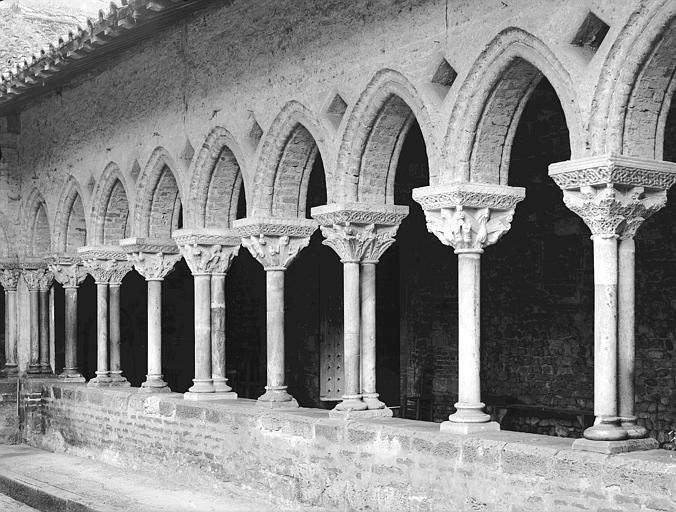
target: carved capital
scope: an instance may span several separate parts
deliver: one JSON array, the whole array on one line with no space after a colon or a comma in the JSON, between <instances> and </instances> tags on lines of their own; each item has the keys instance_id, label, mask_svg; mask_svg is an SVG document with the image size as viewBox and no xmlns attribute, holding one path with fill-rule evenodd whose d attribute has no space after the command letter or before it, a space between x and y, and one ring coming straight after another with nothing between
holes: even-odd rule
<instances>
[{"instance_id":1,"label":"carved capital","mask_svg":"<svg viewBox=\"0 0 676 512\"><path fill-rule=\"evenodd\" d=\"M310 237L317 227L314 221L303 219L252 218L235 221L235 226L241 237L242 244L263 266L267 270L285 270L291 263L302 249L309 244Z\"/></svg>"},{"instance_id":2,"label":"carved capital","mask_svg":"<svg viewBox=\"0 0 676 512\"><path fill-rule=\"evenodd\" d=\"M343 262L377 263L382 255L395 241L395 236L401 222L408 214L408 207L396 205L382 205L359 203L347 203L345 204L331 204L313 208L312 213L313 218L319 222L325 239L323 243L333 249L339 256Z\"/></svg>"},{"instance_id":3,"label":"carved capital","mask_svg":"<svg viewBox=\"0 0 676 512\"><path fill-rule=\"evenodd\" d=\"M18 281L21 273L18 268L4 268L0 270L0 283L5 291L16 291L18 285Z\"/></svg>"},{"instance_id":4,"label":"carved capital","mask_svg":"<svg viewBox=\"0 0 676 512\"><path fill-rule=\"evenodd\" d=\"M568 208L582 218L595 236L628 238L633 238L637 230L646 219L665 206L667 201L666 190L676 182L676 164L658 161L652 161L610 154L567 161L550 165L549 174L563 191L564 201Z\"/></svg>"},{"instance_id":5,"label":"carved capital","mask_svg":"<svg viewBox=\"0 0 676 512\"><path fill-rule=\"evenodd\" d=\"M173 269L175 264L182 258L175 243L172 239L164 240L135 238L125 239L120 241L120 245L127 255L127 259L142 276L147 280L160 280L165 278Z\"/></svg>"},{"instance_id":6,"label":"carved capital","mask_svg":"<svg viewBox=\"0 0 676 512\"><path fill-rule=\"evenodd\" d=\"M235 230L219 230L203 229L201 230L177 230L172 235L188 265L194 275L219 273L226 274L234 258L238 253L241 243L241 239Z\"/></svg>"},{"instance_id":7,"label":"carved capital","mask_svg":"<svg viewBox=\"0 0 676 512\"><path fill-rule=\"evenodd\" d=\"M132 265L127 259L126 253L118 246L86 246L78 248L78 253L85 267L90 275L95 279L96 283L100 283L121 284L123 278L132 269Z\"/></svg>"},{"instance_id":8,"label":"carved capital","mask_svg":"<svg viewBox=\"0 0 676 512\"><path fill-rule=\"evenodd\" d=\"M516 205L526 196L524 188L474 183L455 183L447 186L415 188L412 196L423 208L426 218L428 231L436 236L444 245L451 246L458 252L482 252L484 248L497 242L510 228Z\"/></svg>"},{"instance_id":9,"label":"carved capital","mask_svg":"<svg viewBox=\"0 0 676 512\"><path fill-rule=\"evenodd\" d=\"M49 269L53 275L53 279L60 283L65 288L77 288L86 278L87 274L79 258L70 256L55 256L48 259L48 263ZM41 287L40 289L45 289Z\"/></svg>"}]
</instances>

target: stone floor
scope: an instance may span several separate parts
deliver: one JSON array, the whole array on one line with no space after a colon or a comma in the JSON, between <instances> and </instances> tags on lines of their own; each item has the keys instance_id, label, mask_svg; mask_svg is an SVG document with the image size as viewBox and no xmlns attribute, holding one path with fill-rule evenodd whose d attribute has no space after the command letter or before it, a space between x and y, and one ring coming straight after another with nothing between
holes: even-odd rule
<instances>
[{"instance_id":1,"label":"stone floor","mask_svg":"<svg viewBox=\"0 0 676 512\"><path fill-rule=\"evenodd\" d=\"M101 512L193 512L282 511L317 511L321 509L283 502L237 486L225 484L214 494L213 489L201 490L198 481L190 489L150 475L121 469L78 457L47 452L25 446L11 445L0 445L0 512L56 511Z\"/></svg>"}]
</instances>

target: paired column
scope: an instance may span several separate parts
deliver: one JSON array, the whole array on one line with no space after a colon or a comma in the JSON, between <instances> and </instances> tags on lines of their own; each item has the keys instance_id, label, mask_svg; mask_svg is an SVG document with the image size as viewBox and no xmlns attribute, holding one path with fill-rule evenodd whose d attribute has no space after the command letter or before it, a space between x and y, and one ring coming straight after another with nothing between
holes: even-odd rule
<instances>
[{"instance_id":1,"label":"paired column","mask_svg":"<svg viewBox=\"0 0 676 512\"><path fill-rule=\"evenodd\" d=\"M87 246L77 249L89 274L94 277L97 288L97 364L96 377L88 382L88 386L130 386L129 382L122 375L120 363L120 288L123 277L131 270L131 265L126 259L126 254L118 247L100 247Z\"/></svg>"},{"instance_id":2,"label":"paired column","mask_svg":"<svg viewBox=\"0 0 676 512\"><path fill-rule=\"evenodd\" d=\"M20 270L13 266L7 266L0 270L0 283L3 287L5 294L5 366L2 371L2 376L9 378L16 376L18 374L17 351L17 287L20 274Z\"/></svg>"},{"instance_id":3,"label":"paired column","mask_svg":"<svg viewBox=\"0 0 676 512\"><path fill-rule=\"evenodd\" d=\"M565 204L583 219L591 231L594 248L594 276L595 298L594 323L594 396L595 424L584 432L585 440L610 442L645 437L648 431L636 424L634 412L634 362L635 358L634 307L634 234L643 221L666 204L666 192L676 181L676 164L614 155L601 155L551 165L549 174L563 191ZM598 449L580 439L577 446L584 449ZM614 446L608 445L606 451L612 451ZM653 447L645 443L644 449Z\"/></svg>"},{"instance_id":4,"label":"paired column","mask_svg":"<svg viewBox=\"0 0 676 512\"><path fill-rule=\"evenodd\" d=\"M50 359L49 314L49 290L55 277L44 262L31 261L23 264L23 276L29 290L30 304L30 360L28 370L28 374L32 376L39 376L43 374L52 374Z\"/></svg>"},{"instance_id":5,"label":"paired column","mask_svg":"<svg viewBox=\"0 0 676 512\"><path fill-rule=\"evenodd\" d=\"M193 274L195 299L195 373L194 384L184 396L187 400L232 399L237 397L228 384L225 375L225 295L224 291L225 277L233 259L237 255L241 242L237 232L233 230L199 229L193 230L184 229L175 231L172 235Z\"/></svg>"},{"instance_id":6,"label":"paired column","mask_svg":"<svg viewBox=\"0 0 676 512\"><path fill-rule=\"evenodd\" d=\"M266 272L267 324L267 380L266 391L258 400L258 404L271 407L280 406L297 406L296 400L289 394L285 383L284 344L284 272L302 249L309 244L310 237L316 229L316 222L304 219L248 218L235 221L235 227L241 236L241 243L263 267Z\"/></svg>"},{"instance_id":7,"label":"paired column","mask_svg":"<svg viewBox=\"0 0 676 512\"><path fill-rule=\"evenodd\" d=\"M161 360L161 343L162 339L161 324L161 287L163 279L173 270L174 266L181 258L174 240L162 240L135 238L120 240L120 245L127 253L127 257L137 271L146 279L148 290L147 302L148 325L147 339L148 347L148 371L146 381L142 383L140 391L157 393L158 392L171 392L163 378Z\"/></svg>"},{"instance_id":8,"label":"paired column","mask_svg":"<svg viewBox=\"0 0 676 512\"><path fill-rule=\"evenodd\" d=\"M86 382L79 369L77 359L77 293L79 285L83 282L87 275L78 257L64 255L49 258L49 267L56 281L64 287L65 303L65 367L59 377L69 382Z\"/></svg>"},{"instance_id":9,"label":"paired column","mask_svg":"<svg viewBox=\"0 0 676 512\"><path fill-rule=\"evenodd\" d=\"M440 425L441 430L459 434L467 434L490 430L499 430L499 423L490 421L490 416L484 412L484 404L481 400L480 357L480 257L485 247L494 244L509 230L516 205L526 196L523 188L465 182L439 186L414 189L413 197L423 208L426 218L428 230L445 245L453 247L458 257L458 401L455 405L456 412L449 416L449 420Z\"/></svg>"},{"instance_id":10,"label":"paired column","mask_svg":"<svg viewBox=\"0 0 676 512\"><path fill-rule=\"evenodd\" d=\"M364 411L368 410L375 414L391 416L391 412L379 398L376 388L376 265L382 255L394 242L398 226L408 213L408 207L391 205L370 205L357 203L327 205L311 209L313 218L320 223L325 245L331 247L338 255L343 263L344 283L344 339L343 343L344 393L341 401L334 409L339 412Z\"/></svg>"}]
</instances>

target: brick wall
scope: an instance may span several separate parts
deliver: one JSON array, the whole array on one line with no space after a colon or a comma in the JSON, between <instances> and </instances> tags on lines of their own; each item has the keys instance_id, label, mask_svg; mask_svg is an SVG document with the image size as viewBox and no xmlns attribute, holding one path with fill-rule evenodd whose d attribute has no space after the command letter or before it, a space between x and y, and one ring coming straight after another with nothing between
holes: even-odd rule
<instances>
[{"instance_id":1,"label":"brick wall","mask_svg":"<svg viewBox=\"0 0 676 512\"><path fill-rule=\"evenodd\" d=\"M177 395L148 396L129 390L98 390L75 385L47 384L42 391L42 421L26 433L28 442L34 446L93 458L118 466L148 470L169 479L215 487L222 481L237 483L300 502L331 508L422 511L427 510L543 511L554 510L565 512L582 508L624 510L670 510L676 507L674 467L668 452L661 451L612 457L570 450L570 440L503 432L477 438L456 437L438 432L437 428L425 423L398 419L346 422L329 420L327 413L300 409L292 412L263 410L246 401L229 404L190 404Z\"/></svg>"}]
</instances>

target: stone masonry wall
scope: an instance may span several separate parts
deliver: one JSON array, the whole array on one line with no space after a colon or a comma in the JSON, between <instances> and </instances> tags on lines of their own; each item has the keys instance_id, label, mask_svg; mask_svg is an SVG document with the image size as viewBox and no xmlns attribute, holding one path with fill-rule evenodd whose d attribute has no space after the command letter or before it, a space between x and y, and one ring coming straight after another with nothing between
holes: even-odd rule
<instances>
[{"instance_id":1,"label":"stone masonry wall","mask_svg":"<svg viewBox=\"0 0 676 512\"><path fill-rule=\"evenodd\" d=\"M377 419L347 422L328 419L328 412L314 410L276 411L264 410L245 400L224 404L203 404L187 402L177 395L148 396L129 390L100 390L77 385L46 384L42 391L43 431L31 430L27 440L33 446L94 458L118 466L152 471L167 478L216 487L221 480L239 483L289 499L325 507L352 510L434 511L438 510L526 512L587 510L660 511L676 508L676 465L670 452L663 451L609 456L570 450L571 440L505 432L467 438L440 433L434 424L397 419Z\"/></svg>"}]
</instances>

